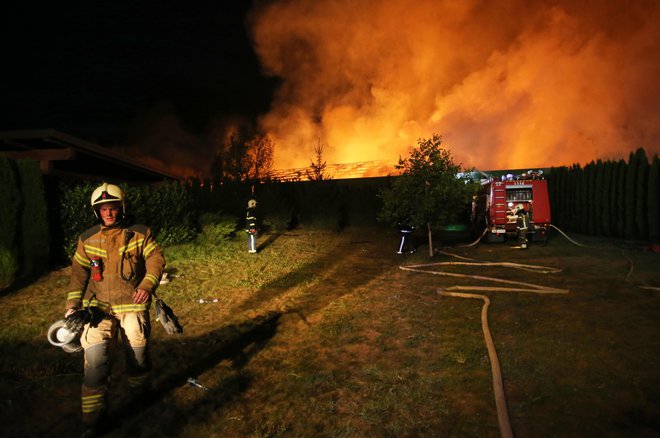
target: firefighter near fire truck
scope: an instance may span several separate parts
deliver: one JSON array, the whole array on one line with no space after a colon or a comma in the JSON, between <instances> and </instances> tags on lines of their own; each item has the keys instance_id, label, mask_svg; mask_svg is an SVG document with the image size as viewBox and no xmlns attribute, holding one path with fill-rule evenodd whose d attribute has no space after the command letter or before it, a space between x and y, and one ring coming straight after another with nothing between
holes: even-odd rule
<instances>
[{"instance_id":1,"label":"firefighter near fire truck","mask_svg":"<svg viewBox=\"0 0 660 438\"><path fill-rule=\"evenodd\" d=\"M529 222L529 215L522 204L517 204L511 208L509 217L512 222L515 222L518 236L518 241L520 244L521 249L526 249L528 245L527 233L528 233L530 225Z\"/></svg>"},{"instance_id":2,"label":"firefighter near fire truck","mask_svg":"<svg viewBox=\"0 0 660 438\"><path fill-rule=\"evenodd\" d=\"M163 252L148 227L131 223L126 213L125 195L121 188L113 184L103 183L92 192L90 203L98 223L80 235L72 261L70 282L67 295L65 318L49 330L49 341L55 345L66 345L77 341L84 351L84 375L82 385L82 414L83 436L94 436L105 432L104 421L107 415L109 381L112 351L121 342L124 351L128 384L135 395L143 395L149 390L152 365L149 349L151 327L149 312L151 303L155 298L157 316L164 316L171 332L181 332L181 328L171 310L154 295L166 265ZM78 351L74 344L64 351ZM166 307L171 316L161 314Z\"/></svg>"},{"instance_id":3,"label":"firefighter near fire truck","mask_svg":"<svg viewBox=\"0 0 660 438\"><path fill-rule=\"evenodd\" d=\"M529 171L518 175L509 174L496 178L490 177L482 181L479 193L473 200L472 207L472 218L475 233L483 233L487 242L504 242L506 238L518 239L522 249L526 248L530 241L539 242L545 242L551 223L551 214L547 182L542 171Z\"/></svg>"}]
</instances>

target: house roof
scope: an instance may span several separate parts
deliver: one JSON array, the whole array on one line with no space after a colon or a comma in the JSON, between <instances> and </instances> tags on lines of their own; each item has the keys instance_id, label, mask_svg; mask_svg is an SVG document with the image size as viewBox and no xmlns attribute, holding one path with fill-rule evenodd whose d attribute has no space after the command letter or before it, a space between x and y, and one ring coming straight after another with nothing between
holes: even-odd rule
<instances>
[{"instance_id":1,"label":"house roof","mask_svg":"<svg viewBox=\"0 0 660 438\"><path fill-rule=\"evenodd\" d=\"M151 182L167 180L177 180L182 178L168 172L145 165L131 158L98 145L52 129L33 130L0 131L0 153L10 158L17 159L29 159L38 160L43 174L53 175L81 179L101 179L110 181Z\"/></svg>"}]
</instances>

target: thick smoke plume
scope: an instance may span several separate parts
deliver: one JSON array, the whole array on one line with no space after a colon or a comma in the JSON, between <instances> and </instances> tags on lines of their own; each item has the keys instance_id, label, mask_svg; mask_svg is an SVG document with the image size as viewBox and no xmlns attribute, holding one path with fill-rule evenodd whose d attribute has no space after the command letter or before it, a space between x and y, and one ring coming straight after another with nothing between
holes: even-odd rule
<instances>
[{"instance_id":1,"label":"thick smoke plume","mask_svg":"<svg viewBox=\"0 0 660 438\"><path fill-rule=\"evenodd\" d=\"M568 1L480 0L284 0L265 2L253 9L250 22L255 48L266 73L282 79L271 111L261 119L261 125L276 142L275 168L307 167L312 159L314 147L320 139L329 163L387 159L393 163L420 139L439 132L458 163L479 169L534 168L627 157L630 151L643 146L650 154L660 151L660 8L654 0Z\"/></svg>"}]
</instances>

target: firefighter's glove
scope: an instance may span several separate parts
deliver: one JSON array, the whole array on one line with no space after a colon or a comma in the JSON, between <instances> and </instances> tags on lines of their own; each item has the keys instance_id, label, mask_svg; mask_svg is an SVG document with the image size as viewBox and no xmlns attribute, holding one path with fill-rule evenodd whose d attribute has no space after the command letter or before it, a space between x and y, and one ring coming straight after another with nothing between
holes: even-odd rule
<instances>
[{"instance_id":1,"label":"firefighter's glove","mask_svg":"<svg viewBox=\"0 0 660 438\"><path fill-rule=\"evenodd\" d=\"M83 329L85 324L92 320L92 314L88 307L83 309L78 309L65 318L65 324L66 328L73 332L81 332Z\"/></svg>"},{"instance_id":2,"label":"firefighter's glove","mask_svg":"<svg viewBox=\"0 0 660 438\"><path fill-rule=\"evenodd\" d=\"M161 299L157 297L155 304L156 320L160 322L165 329L168 334L179 334L183 333L183 328L180 324L177 317L169 306Z\"/></svg>"}]
</instances>

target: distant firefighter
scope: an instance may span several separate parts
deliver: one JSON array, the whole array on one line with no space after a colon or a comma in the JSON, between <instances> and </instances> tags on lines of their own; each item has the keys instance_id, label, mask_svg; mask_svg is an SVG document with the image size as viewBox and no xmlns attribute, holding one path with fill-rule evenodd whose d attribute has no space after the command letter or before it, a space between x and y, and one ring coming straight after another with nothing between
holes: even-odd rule
<instances>
[{"instance_id":1,"label":"distant firefighter","mask_svg":"<svg viewBox=\"0 0 660 438\"><path fill-rule=\"evenodd\" d=\"M518 239L522 249L526 249L528 245L527 233L528 233L530 225L529 214L524 208L523 204L518 204L513 210L514 214L516 217L516 225L518 233Z\"/></svg>"},{"instance_id":2,"label":"distant firefighter","mask_svg":"<svg viewBox=\"0 0 660 438\"><path fill-rule=\"evenodd\" d=\"M416 250L414 242L413 234L414 230L414 226L405 223L401 224L401 223L397 226L400 236L400 240L399 245L397 249L397 254L402 254L406 252L414 253Z\"/></svg>"},{"instance_id":3,"label":"distant firefighter","mask_svg":"<svg viewBox=\"0 0 660 438\"><path fill-rule=\"evenodd\" d=\"M257 201L254 199L250 199L248 202L248 206L246 216L245 230L247 234L248 244L248 253L257 253L257 249L256 240L257 240L259 227L258 228L257 205Z\"/></svg>"}]
</instances>

